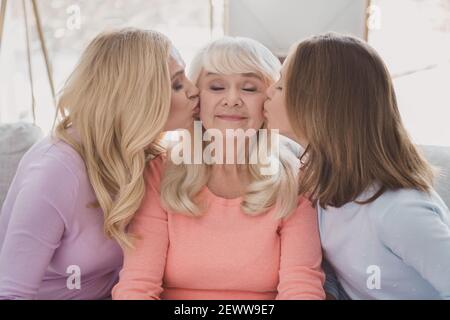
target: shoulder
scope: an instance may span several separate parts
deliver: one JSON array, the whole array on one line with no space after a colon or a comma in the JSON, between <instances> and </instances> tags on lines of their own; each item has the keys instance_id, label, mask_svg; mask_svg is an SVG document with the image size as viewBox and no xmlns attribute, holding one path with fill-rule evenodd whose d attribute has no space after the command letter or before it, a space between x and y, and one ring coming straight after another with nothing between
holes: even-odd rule
<instances>
[{"instance_id":1,"label":"shoulder","mask_svg":"<svg viewBox=\"0 0 450 320\"><path fill-rule=\"evenodd\" d=\"M377 216L378 220L382 220L386 216L390 216L394 215L399 217L406 216L412 211L418 210L432 213L436 213L447 209L444 203L437 193L432 189L428 192L411 189L400 189L398 190L390 190L383 193L379 198L374 201L373 206L379 214Z\"/></svg>"},{"instance_id":2,"label":"shoulder","mask_svg":"<svg viewBox=\"0 0 450 320\"><path fill-rule=\"evenodd\" d=\"M77 151L65 142L50 136L47 136L32 147L24 156L22 160L23 164L26 168L39 168L40 172L44 172L52 174L60 174L64 173L68 175L77 176L85 173L85 165L84 161Z\"/></svg>"},{"instance_id":3,"label":"shoulder","mask_svg":"<svg viewBox=\"0 0 450 320\"><path fill-rule=\"evenodd\" d=\"M43 199L50 202L56 209L66 212L69 207L72 207L79 193L80 184L88 180L84 178L86 174L84 162L81 157L72 147L65 143L48 136L33 146L24 156L18 168L16 186L18 191L31 193L37 195L33 199Z\"/></svg>"},{"instance_id":4,"label":"shoulder","mask_svg":"<svg viewBox=\"0 0 450 320\"><path fill-rule=\"evenodd\" d=\"M317 210L313 206L310 200L302 195L297 198L297 206L291 214L285 218L281 220L281 226L293 224L298 223L304 223L315 226L317 223Z\"/></svg>"},{"instance_id":5,"label":"shoulder","mask_svg":"<svg viewBox=\"0 0 450 320\"><path fill-rule=\"evenodd\" d=\"M404 230L417 230L417 228L423 228L425 224L436 222L442 222L449 224L450 218L448 209L437 193L432 189L428 192L421 191L413 189L398 189L400 190L387 191L372 203L373 208L371 217L381 235L386 236L395 233L400 233Z\"/></svg>"}]
</instances>

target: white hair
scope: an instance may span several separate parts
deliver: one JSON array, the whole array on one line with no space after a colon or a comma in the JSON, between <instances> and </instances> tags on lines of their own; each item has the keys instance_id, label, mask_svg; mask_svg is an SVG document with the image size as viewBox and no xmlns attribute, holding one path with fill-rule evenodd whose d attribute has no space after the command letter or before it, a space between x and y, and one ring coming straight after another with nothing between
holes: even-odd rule
<instances>
[{"instance_id":1,"label":"white hair","mask_svg":"<svg viewBox=\"0 0 450 320\"><path fill-rule=\"evenodd\" d=\"M260 43L252 39L243 37L224 37L208 44L197 53L192 62L189 69L189 78L196 84L203 69L211 72L228 75L231 74L256 73L268 82L274 82L278 80L281 67L281 63L270 50Z\"/></svg>"}]
</instances>

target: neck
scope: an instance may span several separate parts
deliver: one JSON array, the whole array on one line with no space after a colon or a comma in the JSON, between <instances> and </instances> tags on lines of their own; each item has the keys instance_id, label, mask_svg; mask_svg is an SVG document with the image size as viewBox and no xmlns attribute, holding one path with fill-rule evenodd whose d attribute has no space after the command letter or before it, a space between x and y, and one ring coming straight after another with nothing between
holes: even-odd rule
<instances>
[{"instance_id":1,"label":"neck","mask_svg":"<svg viewBox=\"0 0 450 320\"><path fill-rule=\"evenodd\" d=\"M220 197L226 198L230 199L242 196L245 192L247 186L249 182L248 172L246 166L247 165L229 164L219 164L211 166L211 170L209 178L207 185L211 192Z\"/></svg>"}]
</instances>

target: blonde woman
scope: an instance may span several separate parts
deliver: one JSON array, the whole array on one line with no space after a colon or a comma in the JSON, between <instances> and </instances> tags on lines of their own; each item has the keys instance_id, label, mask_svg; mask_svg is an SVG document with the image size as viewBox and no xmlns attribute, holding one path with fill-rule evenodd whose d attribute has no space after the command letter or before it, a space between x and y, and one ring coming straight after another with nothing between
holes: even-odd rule
<instances>
[{"instance_id":1,"label":"blonde woman","mask_svg":"<svg viewBox=\"0 0 450 320\"><path fill-rule=\"evenodd\" d=\"M129 219L138 208L145 191L143 174L147 161L160 152L159 139L162 131L185 127L191 124L198 102L198 90L184 75L184 65L175 49L164 35L154 31L126 29L98 35L88 46L64 88L58 104L58 113L61 118L52 135L37 144L23 157L2 209L0 219L0 299L102 299L110 297L111 289L117 281L123 258L120 245L126 246L128 240L125 233Z\"/></svg>"},{"instance_id":2,"label":"blonde woman","mask_svg":"<svg viewBox=\"0 0 450 320\"><path fill-rule=\"evenodd\" d=\"M237 151L248 148L252 135L245 139L233 140L235 160L224 164L217 158L209 164L174 164L173 153L168 153L166 165L161 161L151 162L151 172L162 171L162 180L154 175L147 175L147 192L141 207L132 221L129 231L135 237L133 247L125 250L124 267L120 274L120 280L113 290L113 299L323 299L325 295L322 286L324 278L321 268L321 253L316 214L309 201L296 195L298 163L293 152L280 148L280 169L272 175L261 175L262 162L237 164ZM191 70L193 80L200 88L200 119L203 124L203 130L219 132L225 137L227 130L261 130L264 124L263 107L266 89L278 76L280 64L268 49L256 41L244 38L224 38L208 44L195 58ZM210 143L206 142L202 151L206 151ZM255 150L249 149L247 157Z\"/></svg>"},{"instance_id":3,"label":"blonde woman","mask_svg":"<svg viewBox=\"0 0 450 320\"><path fill-rule=\"evenodd\" d=\"M433 171L409 138L401 119L391 78L385 65L375 50L362 41L353 37L330 33L309 38L294 46L283 67L282 78L268 90L269 100L264 104L270 128L284 128L284 133L305 147L299 193L307 193L318 208L319 227L325 258L334 269L338 282L333 283L333 276L326 287L330 293L339 298L364 299L450 299L450 212L433 187Z\"/></svg>"}]
</instances>

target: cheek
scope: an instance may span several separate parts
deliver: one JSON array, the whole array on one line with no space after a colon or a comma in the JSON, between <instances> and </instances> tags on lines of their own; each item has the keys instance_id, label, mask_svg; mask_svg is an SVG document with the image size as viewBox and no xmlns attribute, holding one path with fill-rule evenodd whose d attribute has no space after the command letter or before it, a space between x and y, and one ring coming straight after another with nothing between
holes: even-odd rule
<instances>
[{"instance_id":1,"label":"cheek","mask_svg":"<svg viewBox=\"0 0 450 320\"><path fill-rule=\"evenodd\" d=\"M282 119L286 118L285 112L286 112L283 100L281 95L277 94L272 100L270 104L270 115L272 119L278 122L281 118Z\"/></svg>"},{"instance_id":2,"label":"cheek","mask_svg":"<svg viewBox=\"0 0 450 320\"><path fill-rule=\"evenodd\" d=\"M172 92L171 97L171 102L168 121L166 127L171 128L179 128L186 126L186 121L192 120L192 112L186 104L186 97L185 92L181 91L179 92Z\"/></svg>"},{"instance_id":3,"label":"cheek","mask_svg":"<svg viewBox=\"0 0 450 320\"><path fill-rule=\"evenodd\" d=\"M176 126L182 120L187 116L186 110L183 110L182 103L182 99L179 94L175 93L173 93L171 99L171 105L169 114L169 118L168 122Z\"/></svg>"},{"instance_id":4,"label":"cheek","mask_svg":"<svg viewBox=\"0 0 450 320\"><path fill-rule=\"evenodd\" d=\"M278 96L275 96L266 102L266 103L265 107L268 112L272 113L277 110L276 109L276 108L279 102L278 101Z\"/></svg>"},{"instance_id":5,"label":"cheek","mask_svg":"<svg viewBox=\"0 0 450 320\"><path fill-rule=\"evenodd\" d=\"M265 96L259 96L257 97L253 97L246 102L248 107L248 113L251 119L252 125L252 127L258 128L261 127L265 119L264 116L263 111L264 107L264 103L266 99Z\"/></svg>"},{"instance_id":6,"label":"cheek","mask_svg":"<svg viewBox=\"0 0 450 320\"><path fill-rule=\"evenodd\" d=\"M214 99L211 95L202 93L200 95L200 110L199 117L206 129L212 127L212 124L214 120Z\"/></svg>"},{"instance_id":7,"label":"cheek","mask_svg":"<svg viewBox=\"0 0 450 320\"><path fill-rule=\"evenodd\" d=\"M279 107L279 118L281 118L286 124L289 123L288 120L288 116L286 106L283 99L279 99L278 103Z\"/></svg>"},{"instance_id":8,"label":"cheek","mask_svg":"<svg viewBox=\"0 0 450 320\"><path fill-rule=\"evenodd\" d=\"M171 111L174 113L178 112L186 107L187 100L186 96L184 92L180 91L181 92L173 92L171 96Z\"/></svg>"}]
</instances>

